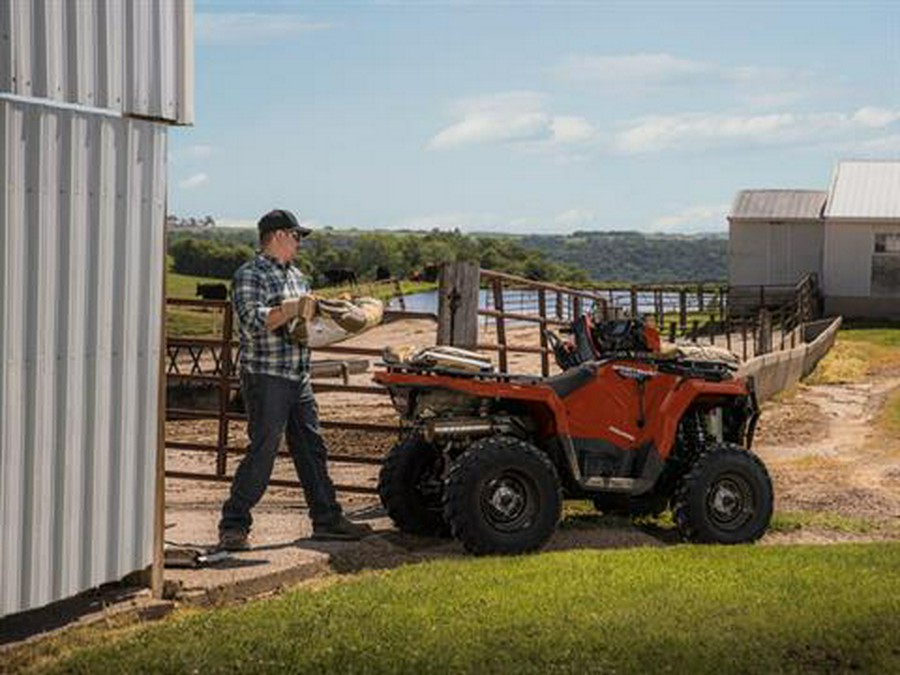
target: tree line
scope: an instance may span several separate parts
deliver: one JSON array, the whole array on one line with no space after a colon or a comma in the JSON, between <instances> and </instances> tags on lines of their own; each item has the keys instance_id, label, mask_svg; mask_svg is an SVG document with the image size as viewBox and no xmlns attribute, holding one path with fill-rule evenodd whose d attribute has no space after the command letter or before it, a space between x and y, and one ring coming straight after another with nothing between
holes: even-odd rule
<instances>
[{"instance_id":1,"label":"tree line","mask_svg":"<svg viewBox=\"0 0 900 675\"><path fill-rule=\"evenodd\" d=\"M725 281L728 275L727 266L727 235L701 235L647 234L636 232L615 231L611 232L576 232L570 235L531 235L520 238L519 243L527 249L540 251L551 261L564 261L585 271L592 280L600 282L655 283L684 281Z\"/></svg>"},{"instance_id":2,"label":"tree line","mask_svg":"<svg viewBox=\"0 0 900 675\"><path fill-rule=\"evenodd\" d=\"M352 270L359 280L370 280L386 271L394 278L410 278L436 265L449 261L477 261L484 268L522 276L535 280L571 283L583 283L589 281L588 273L576 266L560 260L552 261L545 253L525 246L512 238L468 235L456 231L433 231L425 233L346 232L327 229L315 232L305 239L298 255L297 264L311 279L314 286L323 285L326 271L338 269ZM230 278L238 267L256 253L256 230L226 230L219 228L211 231L170 233L168 248L175 272L202 277Z\"/></svg>"}]
</instances>

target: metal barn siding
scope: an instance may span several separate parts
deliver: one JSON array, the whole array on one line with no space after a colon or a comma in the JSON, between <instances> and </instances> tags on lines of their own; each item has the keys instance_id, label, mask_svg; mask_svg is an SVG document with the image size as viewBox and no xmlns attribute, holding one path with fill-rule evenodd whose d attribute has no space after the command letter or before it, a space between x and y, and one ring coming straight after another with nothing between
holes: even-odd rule
<instances>
[{"instance_id":1,"label":"metal barn siding","mask_svg":"<svg viewBox=\"0 0 900 675\"><path fill-rule=\"evenodd\" d=\"M191 0L0 0L0 90L22 96L48 99L111 110L177 124L192 124L194 114L193 89L193 4Z\"/></svg>"},{"instance_id":2,"label":"metal barn siding","mask_svg":"<svg viewBox=\"0 0 900 675\"><path fill-rule=\"evenodd\" d=\"M872 225L861 222L829 222L825 226L825 237L823 291L826 296L866 298L871 295L871 267L874 248L874 234Z\"/></svg>"},{"instance_id":3,"label":"metal barn siding","mask_svg":"<svg viewBox=\"0 0 900 675\"><path fill-rule=\"evenodd\" d=\"M820 222L793 221L774 223L763 221L731 220L729 230L729 283L733 285L788 285L798 283L807 273L816 273L821 280L824 242L824 225Z\"/></svg>"},{"instance_id":4,"label":"metal barn siding","mask_svg":"<svg viewBox=\"0 0 900 675\"><path fill-rule=\"evenodd\" d=\"M0 398L0 616L43 605L146 567L152 558L154 464L157 445L157 405L166 182L166 126L149 122L0 99ZM50 4L34 3L35 12Z\"/></svg>"}]
</instances>

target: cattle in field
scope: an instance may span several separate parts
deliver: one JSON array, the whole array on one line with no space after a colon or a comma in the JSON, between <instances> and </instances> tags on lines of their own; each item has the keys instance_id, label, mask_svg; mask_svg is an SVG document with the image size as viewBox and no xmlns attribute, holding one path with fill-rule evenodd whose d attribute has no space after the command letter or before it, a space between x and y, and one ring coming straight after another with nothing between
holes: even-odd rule
<instances>
[{"instance_id":1,"label":"cattle in field","mask_svg":"<svg viewBox=\"0 0 900 675\"><path fill-rule=\"evenodd\" d=\"M436 264L428 264L423 268L414 272L410 276L410 281L425 282L435 282L438 280L440 273L440 265Z\"/></svg>"},{"instance_id":2,"label":"cattle in field","mask_svg":"<svg viewBox=\"0 0 900 675\"><path fill-rule=\"evenodd\" d=\"M228 289L225 283L198 283L197 288L196 295L205 300L226 300L228 296Z\"/></svg>"},{"instance_id":3,"label":"cattle in field","mask_svg":"<svg viewBox=\"0 0 900 675\"><path fill-rule=\"evenodd\" d=\"M382 281L391 279L391 273L389 269L385 266L379 265L376 269L375 277L376 281Z\"/></svg>"},{"instance_id":4,"label":"cattle in field","mask_svg":"<svg viewBox=\"0 0 900 675\"><path fill-rule=\"evenodd\" d=\"M326 286L358 285L357 277L353 270L344 268L325 269L323 275Z\"/></svg>"}]
</instances>

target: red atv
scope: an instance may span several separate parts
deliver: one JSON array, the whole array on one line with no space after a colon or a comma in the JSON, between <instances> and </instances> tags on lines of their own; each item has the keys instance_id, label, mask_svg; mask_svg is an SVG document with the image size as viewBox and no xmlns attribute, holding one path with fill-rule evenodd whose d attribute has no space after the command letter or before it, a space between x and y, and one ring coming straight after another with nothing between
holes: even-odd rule
<instances>
[{"instance_id":1,"label":"red atv","mask_svg":"<svg viewBox=\"0 0 900 675\"><path fill-rule=\"evenodd\" d=\"M572 326L573 340L565 343L550 334L555 355L564 372L547 378L492 373L477 354L457 351L448 358L427 351L412 362L385 363L386 370L375 374L375 380L388 388L406 429L404 437L389 453L379 476L379 496L389 515L401 531L425 535L453 535L475 554L510 554L536 550L546 543L559 521L563 498L591 498L600 511L652 515L671 507L680 533L687 541L729 543L753 542L765 532L772 513L773 491L765 465L749 450L759 413L751 379L735 379L731 362L661 355L658 332L635 319L595 323L583 316Z\"/></svg>"}]
</instances>

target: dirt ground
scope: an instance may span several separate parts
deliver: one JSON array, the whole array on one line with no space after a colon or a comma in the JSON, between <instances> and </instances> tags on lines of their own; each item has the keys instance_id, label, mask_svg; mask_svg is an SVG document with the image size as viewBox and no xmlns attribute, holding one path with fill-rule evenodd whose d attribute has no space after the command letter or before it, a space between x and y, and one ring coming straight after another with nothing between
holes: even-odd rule
<instances>
[{"instance_id":1,"label":"dirt ground","mask_svg":"<svg viewBox=\"0 0 900 675\"><path fill-rule=\"evenodd\" d=\"M777 511L828 513L895 525L900 521L900 439L887 437L873 422L888 395L900 386L900 372L880 374L855 385L803 385L764 405L754 448L769 467L774 482ZM214 521L228 490L228 484L169 479L167 483L167 516L177 540L179 532L199 545L213 545L215 538ZM397 418L385 395L323 391L317 397L322 420L393 423ZM269 535L292 541L306 530L302 497L296 488L272 487L254 512L257 522L268 520L278 531ZM383 325L342 344L369 348L408 345L426 346L434 343L434 324L426 319ZM663 542L639 529L620 525L605 532L576 528L562 529L550 548L651 545ZM324 431L331 453L381 457L395 440L394 434L328 430ZM804 528L796 532L767 534L766 543L820 542L897 537L900 529L893 527L860 534ZM217 422L198 422L168 422L168 438L215 443ZM167 469L212 473L216 462L212 454L184 451L168 451ZM377 467L335 463L331 469L335 484L376 486ZM418 545L402 542L400 547L366 545L360 555L373 557L369 566L378 566L377 557L408 559ZM349 514L375 513L378 509L376 497L342 492L341 500ZM510 371L526 374L540 374L539 354L511 354ZM507 330L510 344L538 345L537 328L522 326ZM291 480L295 478L289 459L279 458L274 477ZM230 424L230 442L239 447L246 443L242 423ZM377 358L370 358L369 372L351 377L351 384L369 385ZM497 340L491 325L484 325L480 342L492 343ZM390 530L390 522L377 512L372 522L378 529ZM232 474L238 458L229 456L227 473ZM201 530L183 524L205 522ZM345 358L323 353L314 358ZM456 549L443 546L444 555Z\"/></svg>"}]
</instances>

